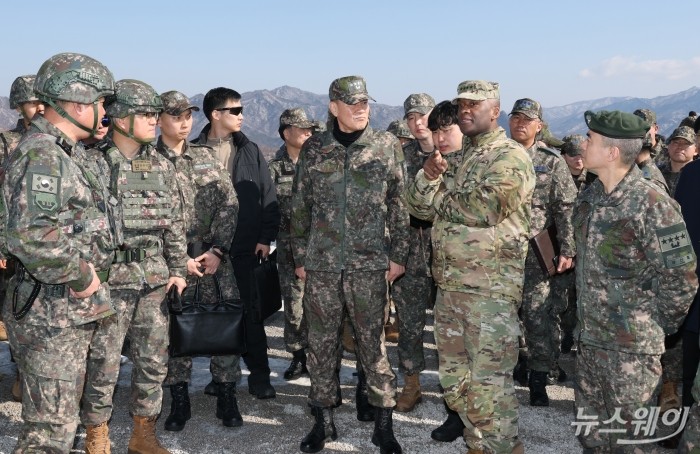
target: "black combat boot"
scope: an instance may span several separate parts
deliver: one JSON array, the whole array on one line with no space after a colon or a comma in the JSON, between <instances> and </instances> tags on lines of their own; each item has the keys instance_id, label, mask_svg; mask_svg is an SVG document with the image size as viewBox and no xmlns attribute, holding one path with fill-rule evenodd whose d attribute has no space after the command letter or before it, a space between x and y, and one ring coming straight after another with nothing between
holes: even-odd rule
<instances>
[{"instance_id":1,"label":"black combat boot","mask_svg":"<svg viewBox=\"0 0 700 454\"><path fill-rule=\"evenodd\" d=\"M445 402L445 406L448 415L446 421L440 426L431 432L431 438L437 441L444 442L451 442L463 436L463 431L465 426L458 413L448 407Z\"/></svg>"},{"instance_id":2,"label":"black combat boot","mask_svg":"<svg viewBox=\"0 0 700 454\"><path fill-rule=\"evenodd\" d=\"M513 371L513 380L521 386L528 386L528 379L529 373L527 361L527 357L523 354L519 354L517 363Z\"/></svg>"},{"instance_id":3,"label":"black combat boot","mask_svg":"<svg viewBox=\"0 0 700 454\"><path fill-rule=\"evenodd\" d=\"M545 407L549 406L549 399L546 390L548 372L536 371L532 370L530 373L529 381L530 399L530 406L540 406Z\"/></svg>"},{"instance_id":4,"label":"black combat boot","mask_svg":"<svg viewBox=\"0 0 700 454\"><path fill-rule=\"evenodd\" d=\"M227 427L238 427L242 425L243 421L238 409L236 395L236 382L219 383L219 394L217 398L216 418L222 419L222 424Z\"/></svg>"},{"instance_id":5,"label":"black combat boot","mask_svg":"<svg viewBox=\"0 0 700 454\"><path fill-rule=\"evenodd\" d=\"M358 377L358 381L356 389L356 402L357 420L365 422L375 421L375 407L370 404L368 398L368 394L366 378L364 372L358 372L357 377Z\"/></svg>"},{"instance_id":6,"label":"black combat boot","mask_svg":"<svg viewBox=\"0 0 700 454\"><path fill-rule=\"evenodd\" d=\"M213 381L213 379L205 386L204 390L204 394L217 397L219 393L219 384Z\"/></svg>"},{"instance_id":7,"label":"black combat boot","mask_svg":"<svg viewBox=\"0 0 700 454\"><path fill-rule=\"evenodd\" d=\"M172 431L180 431L184 429L186 423L191 417L191 409L188 391L188 383L184 382L180 382L170 386L170 390L172 398L170 413L165 422L164 426L165 430Z\"/></svg>"},{"instance_id":8,"label":"black combat boot","mask_svg":"<svg viewBox=\"0 0 700 454\"><path fill-rule=\"evenodd\" d=\"M306 354L304 349L293 352L293 357L290 365L283 375L284 379L288 380L292 380L296 379L305 374L309 374L306 365Z\"/></svg>"},{"instance_id":9,"label":"black combat boot","mask_svg":"<svg viewBox=\"0 0 700 454\"><path fill-rule=\"evenodd\" d=\"M300 451L307 453L315 453L321 451L324 447L326 441L337 439L337 434L333 419L333 408L312 407L311 412L315 419L315 423L308 435L300 442Z\"/></svg>"},{"instance_id":10,"label":"black combat boot","mask_svg":"<svg viewBox=\"0 0 700 454\"><path fill-rule=\"evenodd\" d=\"M371 441L376 446L380 447L380 454L402 454L402 449L395 437L393 431L393 424L392 417L393 409L389 408L383 408L377 407L375 417L375 426Z\"/></svg>"},{"instance_id":11,"label":"black combat boot","mask_svg":"<svg viewBox=\"0 0 700 454\"><path fill-rule=\"evenodd\" d=\"M555 385L559 383L563 383L567 381L568 376L564 370L558 365L549 371L547 379L547 385Z\"/></svg>"}]
</instances>

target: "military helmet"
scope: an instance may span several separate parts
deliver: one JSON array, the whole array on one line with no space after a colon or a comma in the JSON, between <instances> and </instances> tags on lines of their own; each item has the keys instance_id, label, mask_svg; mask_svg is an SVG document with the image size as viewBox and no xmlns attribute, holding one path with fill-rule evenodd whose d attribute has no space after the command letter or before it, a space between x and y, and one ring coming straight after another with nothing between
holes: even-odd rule
<instances>
[{"instance_id":1,"label":"military helmet","mask_svg":"<svg viewBox=\"0 0 700 454\"><path fill-rule=\"evenodd\" d=\"M12 84L10 92L10 109L17 109L22 103L34 101L38 101L38 99L34 92L34 84L36 77L35 75L24 75L16 78Z\"/></svg>"},{"instance_id":2,"label":"military helmet","mask_svg":"<svg viewBox=\"0 0 700 454\"><path fill-rule=\"evenodd\" d=\"M387 129L387 131L391 133L398 138L415 139L411 132L406 121L399 120L395 120L390 123Z\"/></svg>"},{"instance_id":3,"label":"military helmet","mask_svg":"<svg viewBox=\"0 0 700 454\"><path fill-rule=\"evenodd\" d=\"M114 77L107 67L91 57L75 53L62 53L53 56L44 62L38 71L34 85L34 91L39 100L46 101L57 100L89 104L102 97L114 94Z\"/></svg>"},{"instance_id":4,"label":"military helmet","mask_svg":"<svg viewBox=\"0 0 700 454\"><path fill-rule=\"evenodd\" d=\"M119 118L123 118L129 115L140 113L159 113L163 111L163 104L160 97L153 87L141 81L130 79L123 79L115 83L115 95L107 100L106 112L110 117Z\"/></svg>"}]
</instances>

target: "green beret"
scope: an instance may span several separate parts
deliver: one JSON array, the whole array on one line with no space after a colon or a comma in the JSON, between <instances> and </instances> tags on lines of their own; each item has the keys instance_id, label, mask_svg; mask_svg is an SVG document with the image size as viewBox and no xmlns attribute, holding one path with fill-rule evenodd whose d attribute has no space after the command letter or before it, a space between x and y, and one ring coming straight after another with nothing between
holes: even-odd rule
<instances>
[{"instance_id":1,"label":"green beret","mask_svg":"<svg viewBox=\"0 0 700 454\"><path fill-rule=\"evenodd\" d=\"M651 126L648 122L636 115L629 113L618 111L601 111L597 112L585 111L584 116L587 125L590 130L610 138L629 139L644 138Z\"/></svg>"}]
</instances>

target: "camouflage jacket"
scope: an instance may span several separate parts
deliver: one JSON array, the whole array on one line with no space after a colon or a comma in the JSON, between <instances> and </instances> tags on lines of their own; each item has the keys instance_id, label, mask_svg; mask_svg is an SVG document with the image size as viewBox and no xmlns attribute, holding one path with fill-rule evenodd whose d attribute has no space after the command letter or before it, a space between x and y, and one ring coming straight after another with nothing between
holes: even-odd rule
<instances>
[{"instance_id":1,"label":"camouflage jacket","mask_svg":"<svg viewBox=\"0 0 700 454\"><path fill-rule=\"evenodd\" d=\"M411 215L410 217L409 238L409 252L406 264L406 273L415 276L431 276L431 268L432 251L431 238L432 222L419 219ZM423 152L418 141L414 139L408 143L403 147L403 151L405 159L406 175L406 188L410 187L419 170L421 170L426 159L430 155Z\"/></svg>"},{"instance_id":2,"label":"camouflage jacket","mask_svg":"<svg viewBox=\"0 0 700 454\"><path fill-rule=\"evenodd\" d=\"M295 265L314 271L342 272L386 270L390 260L404 266L408 252L408 233L409 217L401 197L404 188L403 159L402 149L397 139L388 132L375 130L368 125L360 137L346 149L333 136L332 128L324 133L314 135L305 142L299 159L294 183L292 201L291 236Z\"/></svg>"},{"instance_id":3,"label":"camouflage jacket","mask_svg":"<svg viewBox=\"0 0 700 454\"><path fill-rule=\"evenodd\" d=\"M596 181L578 199L574 212L574 226L578 252L575 270L578 295L577 313L581 343L595 347L633 353L660 354L664 352L664 335L676 332L683 320L696 292L698 282L695 274L696 258L678 204L656 185L643 178L641 171L633 165L630 171L610 194L606 194L600 180Z\"/></svg>"},{"instance_id":4,"label":"camouflage jacket","mask_svg":"<svg viewBox=\"0 0 700 454\"><path fill-rule=\"evenodd\" d=\"M661 188L670 194L669 189L664 176L656 165L651 158L649 158L642 162L637 164L639 168L642 172L643 178L644 178L657 184Z\"/></svg>"},{"instance_id":5,"label":"camouflage jacket","mask_svg":"<svg viewBox=\"0 0 700 454\"><path fill-rule=\"evenodd\" d=\"M591 183L597 179L597 175L591 172L588 172L587 169L583 169L579 175L571 175L574 183L577 189L577 195L583 192ZM573 210L572 213L573 216Z\"/></svg>"},{"instance_id":6,"label":"camouflage jacket","mask_svg":"<svg viewBox=\"0 0 700 454\"><path fill-rule=\"evenodd\" d=\"M675 195L675 191L678 181L681 172L673 172L671 166L670 161L668 164L662 167L658 167L666 183L668 189L668 193L673 197Z\"/></svg>"},{"instance_id":7,"label":"camouflage jacket","mask_svg":"<svg viewBox=\"0 0 700 454\"><path fill-rule=\"evenodd\" d=\"M28 274L21 278L19 273L12 285L16 287L15 295L19 307L31 299L30 295L39 281L43 284L30 311L21 322L33 325L60 327L82 325L114 313L111 306L108 286L104 282L91 298L78 299L70 295L70 289L77 291L85 290L92 281L92 273L88 264L92 264L97 272L108 270L114 256L115 241L105 206L109 194L104 180L100 179L88 159L82 144L73 142L40 115L34 119L30 128L6 163L6 177L3 186L3 197L9 207L7 217L7 247L11 255L16 257Z\"/></svg>"},{"instance_id":8,"label":"camouflage jacket","mask_svg":"<svg viewBox=\"0 0 700 454\"><path fill-rule=\"evenodd\" d=\"M6 131L0 132L0 146L2 146L2 153L0 153L0 164L2 164L16 147L23 135L27 131L24 125L24 120L19 119L14 129Z\"/></svg>"},{"instance_id":9,"label":"camouflage jacket","mask_svg":"<svg viewBox=\"0 0 700 454\"><path fill-rule=\"evenodd\" d=\"M296 165L289 156L285 145L282 146L268 165L272 180L275 186L281 218L277 239L289 240L290 236L290 226L292 207L292 188L294 180L295 170Z\"/></svg>"},{"instance_id":10,"label":"camouflage jacket","mask_svg":"<svg viewBox=\"0 0 700 454\"><path fill-rule=\"evenodd\" d=\"M100 145L110 169L110 189L112 196L119 201L124 238L111 269L109 282L112 289L141 289L146 285L153 288L166 284L169 276L186 277L186 238L180 196L176 182L175 168L169 161L158 153L152 145L143 145L133 159L128 160L110 140ZM137 260L119 257L134 253L139 256Z\"/></svg>"},{"instance_id":11,"label":"camouflage jacket","mask_svg":"<svg viewBox=\"0 0 700 454\"><path fill-rule=\"evenodd\" d=\"M419 171L414 182L406 193L410 212L421 219L434 219L432 233L433 255L432 273L436 283L442 290L472 293L489 296L496 294L519 301L522 296L524 267L530 230L531 197L535 186L535 176L532 161L522 146L507 137L503 128L499 128L472 138L465 137L462 162L453 175L447 173L433 181L426 180L423 171Z\"/></svg>"},{"instance_id":12,"label":"camouflage jacket","mask_svg":"<svg viewBox=\"0 0 700 454\"><path fill-rule=\"evenodd\" d=\"M209 147L185 143L181 155L176 154L159 138L156 147L157 151L174 165L177 179L187 243L206 242L218 247L222 252L227 253L235 232L238 214L238 200L228 173L221 163L212 154Z\"/></svg>"},{"instance_id":13,"label":"camouflage jacket","mask_svg":"<svg viewBox=\"0 0 700 454\"><path fill-rule=\"evenodd\" d=\"M556 151L539 147L535 144L527 150L532 160L536 176L536 183L532 199L531 222L531 229L530 236L532 237L554 224L557 229L557 237L561 250L561 255L568 257L575 257L576 251L571 222L573 206L577 195L577 191L566 162ZM526 268L541 268L533 250L530 248L527 255Z\"/></svg>"}]
</instances>

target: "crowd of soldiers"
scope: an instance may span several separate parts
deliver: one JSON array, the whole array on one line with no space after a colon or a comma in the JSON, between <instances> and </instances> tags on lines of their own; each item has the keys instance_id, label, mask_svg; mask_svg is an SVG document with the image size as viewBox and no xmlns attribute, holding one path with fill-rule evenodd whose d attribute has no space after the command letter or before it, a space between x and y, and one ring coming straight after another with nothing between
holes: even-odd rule
<instances>
[{"instance_id":1,"label":"crowd of soldiers","mask_svg":"<svg viewBox=\"0 0 700 454\"><path fill-rule=\"evenodd\" d=\"M437 103L428 93L411 93L404 102L404 117L384 131L369 127L371 97L362 76L340 77L330 84L327 122L313 122L300 107L283 111L278 132L284 143L270 163L241 130L244 106L237 91L218 86L205 94L202 109L209 123L194 141L188 142L195 107L181 91L158 93L147 83L127 78L116 82L107 66L83 54L61 53L46 60L35 76L19 76L11 88L11 104L22 116L15 130L2 133L2 218L3 320L19 373L12 394L22 402L23 426L14 452L69 452L79 423L86 428L85 452L110 453L109 425L123 344L133 363L129 411L134 420L128 453L167 453L154 432L166 386L172 397L165 430L180 432L192 416L188 390L193 358L169 356L167 292L197 286L204 302L223 297L244 300L247 354L211 357L212 380L204 391L217 397L215 414L227 428L243 424L236 397L242 358L249 369L248 392L259 399L273 399L264 323L251 317L251 272L258 260L269 255L274 240L284 303L284 342L293 359L283 375L288 381L309 374L312 428L299 444L301 452L317 453L338 436L333 410L342 403L338 371L344 347L357 357L357 420L374 422L371 440L383 454L403 452L393 430L393 412L411 412L422 400L420 374L424 369L423 336L427 309L432 307L446 419L430 436L441 443L463 438L469 453L522 453L514 382L528 387L531 406L549 406L546 385L567 379L558 355L576 350L575 424L596 420L577 435L585 453L655 452L632 421L658 405L663 415L686 409L688 422L661 444L684 452L700 452L699 310L694 301L698 285L695 250L700 242L700 211L693 204L696 143L700 122L690 115L666 140L659 136L655 113L649 110L585 112L586 136L570 135L559 141L547 130L541 105L532 98L517 99L509 114L509 135L497 124L501 111L499 83L477 80L460 82L455 98ZM400 391L384 343L389 339L398 341L398 370L405 384ZM545 260L534 238L545 233L557 254Z\"/></svg>"}]
</instances>

